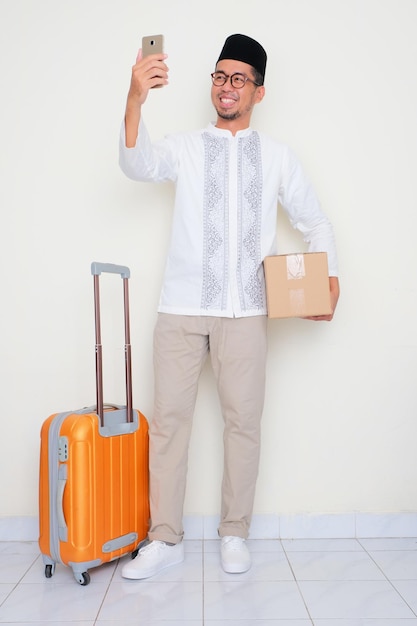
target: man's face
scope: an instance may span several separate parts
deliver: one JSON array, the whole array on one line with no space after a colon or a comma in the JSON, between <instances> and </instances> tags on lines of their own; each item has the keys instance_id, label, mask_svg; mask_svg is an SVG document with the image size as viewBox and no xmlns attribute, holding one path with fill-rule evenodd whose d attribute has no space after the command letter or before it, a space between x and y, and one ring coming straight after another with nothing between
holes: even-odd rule
<instances>
[{"instance_id":1,"label":"man's face","mask_svg":"<svg viewBox=\"0 0 417 626\"><path fill-rule=\"evenodd\" d=\"M239 73L249 78L241 89L232 86L229 77L223 86L218 86L212 85L211 94L212 102L216 110L218 117L225 121L241 119L245 124L249 125L250 116L254 105L262 100L264 93L264 86L256 86L253 82L254 78L251 66L240 61L223 59L217 63L216 72L221 72L228 76Z\"/></svg>"}]
</instances>

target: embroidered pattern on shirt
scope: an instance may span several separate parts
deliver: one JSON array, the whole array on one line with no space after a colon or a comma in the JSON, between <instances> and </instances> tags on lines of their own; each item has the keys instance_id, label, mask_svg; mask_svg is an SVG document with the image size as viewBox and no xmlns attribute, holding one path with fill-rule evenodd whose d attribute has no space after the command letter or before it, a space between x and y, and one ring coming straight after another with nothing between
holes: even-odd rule
<instances>
[{"instance_id":1,"label":"embroidered pattern on shirt","mask_svg":"<svg viewBox=\"0 0 417 626\"><path fill-rule=\"evenodd\" d=\"M205 155L203 229L203 280L201 305L202 309L226 310L227 306L228 286L230 268L229 249L229 210L235 211L237 221L237 240L236 244L237 256L233 264L236 269L236 276L231 278L236 281L241 311L264 309L266 300L261 252L262 186L261 146L259 136L255 131L248 136L240 138L238 142L237 163L237 206L229 207L229 143L225 137L218 137L203 132Z\"/></svg>"},{"instance_id":2,"label":"embroidered pattern on shirt","mask_svg":"<svg viewBox=\"0 0 417 626\"><path fill-rule=\"evenodd\" d=\"M261 150L259 135L255 131L248 136L239 139L238 168L238 225L240 232L238 243L238 256L237 275L240 303L242 310L255 309L264 309L266 304L264 277L261 255L262 189L262 173Z\"/></svg>"},{"instance_id":3,"label":"embroidered pattern on shirt","mask_svg":"<svg viewBox=\"0 0 417 626\"><path fill-rule=\"evenodd\" d=\"M203 239L203 279L201 309L213 309L224 310L227 305L228 261L228 169L228 145L226 139L215 137L207 133L203 133L205 153L204 192Z\"/></svg>"}]
</instances>

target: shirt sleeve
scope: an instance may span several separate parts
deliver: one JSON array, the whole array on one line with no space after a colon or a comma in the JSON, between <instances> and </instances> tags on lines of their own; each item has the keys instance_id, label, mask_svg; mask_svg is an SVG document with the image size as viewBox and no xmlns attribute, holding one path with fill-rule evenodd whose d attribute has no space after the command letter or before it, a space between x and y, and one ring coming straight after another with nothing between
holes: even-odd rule
<instances>
[{"instance_id":1,"label":"shirt sleeve","mask_svg":"<svg viewBox=\"0 0 417 626\"><path fill-rule=\"evenodd\" d=\"M283 175L280 187L280 202L287 214L292 226L302 234L304 241L308 243L308 252L326 252L328 257L329 276L338 276L338 261L333 226L323 211L312 185L305 175L299 161L291 151L287 149L283 165Z\"/></svg>"},{"instance_id":2,"label":"shirt sleeve","mask_svg":"<svg viewBox=\"0 0 417 626\"><path fill-rule=\"evenodd\" d=\"M123 120L121 127L119 142L119 165L124 174L129 178L136 181L145 182L159 182L172 181L176 179L177 171L177 161L173 147L173 143L167 139L152 143L145 125L141 117L139 125L138 137L135 146L131 148L126 147L125 134L125 124Z\"/></svg>"}]
</instances>

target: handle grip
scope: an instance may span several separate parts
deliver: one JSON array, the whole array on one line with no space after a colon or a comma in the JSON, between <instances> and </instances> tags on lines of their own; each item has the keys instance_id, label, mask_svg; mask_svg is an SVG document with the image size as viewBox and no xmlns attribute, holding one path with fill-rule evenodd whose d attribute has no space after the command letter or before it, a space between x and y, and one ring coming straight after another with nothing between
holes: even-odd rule
<instances>
[{"instance_id":1,"label":"handle grip","mask_svg":"<svg viewBox=\"0 0 417 626\"><path fill-rule=\"evenodd\" d=\"M68 531L67 524L65 519L63 502L64 498L64 494L67 482L67 465L63 463L59 465L58 474L57 488L56 495L56 509L58 524L58 536L61 541L68 541Z\"/></svg>"},{"instance_id":2,"label":"handle grip","mask_svg":"<svg viewBox=\"0 0 417 626\"><path fill-rule=\"evenodd\" d=\"M93 276L98 276L102 273L113 273L121 275L122 279L126 278L130 278L130 269L125 266L108 263L92 262L91 267L91 272Z\"/></svg>"}]
</instances>

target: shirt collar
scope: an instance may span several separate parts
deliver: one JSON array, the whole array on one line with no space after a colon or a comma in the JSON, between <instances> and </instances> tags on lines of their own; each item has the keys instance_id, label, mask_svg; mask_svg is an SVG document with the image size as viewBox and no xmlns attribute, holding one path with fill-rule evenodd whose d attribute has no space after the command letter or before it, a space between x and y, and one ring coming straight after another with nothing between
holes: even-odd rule
<instances>
[{"instance_id":1,"label":"shirt collar","mask_svg":"<svg viewBox=\"0 0 417 626\"><path fill-rule=\"evenodd\" d=\"M231 132L227 129L222 129L216 127L214 122L210 122L207 128L208 132L209 132L218 136L229 137L233 136ZM248 128L241 130L236 133L235 137L242 137L250 135L253 131L252 127L248 127Z\"/></svg>"}]
</instances>

